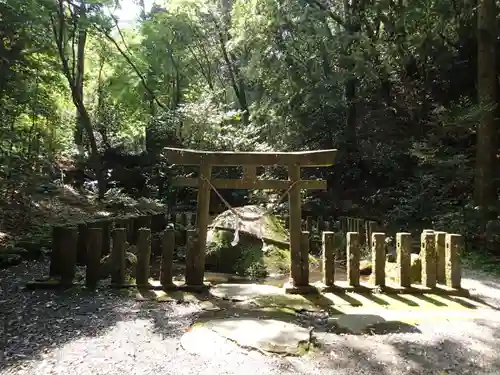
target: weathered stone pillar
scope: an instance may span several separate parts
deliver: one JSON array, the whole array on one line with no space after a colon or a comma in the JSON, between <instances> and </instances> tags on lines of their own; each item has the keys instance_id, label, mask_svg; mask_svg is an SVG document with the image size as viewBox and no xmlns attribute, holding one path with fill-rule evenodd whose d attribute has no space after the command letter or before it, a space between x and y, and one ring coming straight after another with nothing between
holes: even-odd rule
<instances>
[{"instance_id":1,"label":"weathered stone pillar","mask_svg":"<svg viewBox=\"0 0 500 375\"><path fill-rule=\"evenodd\" d=\"M66 286L71 286L73 282L75 276L76 268L77 252L78 230L76 226L69 226L63 228L61 243L61 285Z\"/></svg>"},{"instance_id":2,"label":"weathered stone pillar","mask_svg":"<svg viewBox=\"0 0 500 375\"><path fill-rule=\"evenodd\" d=\"M64 232L64 226L60 225L55 225L52 229L52 249L50 259L49 277L53 278L61 276L62 261L62 257L61 253L62 249L62 240Z\"/></svg>"},{"instance_id":3,"label":"weathered stone pillar","mask_svg":"<svg viewBox=\"0 0 500 375\"><path fill-rule=\"evenodd\" d=\"M111 282L116 285L121 286L125 284L126 258L126 251L125 246L127 233L125 228L115 228L112 233L113 237L113 243L111 255L111 263L112 267L111 278Z\"/></svg>"},{"instance_id":4,"label":"weathered stone pillar","mask_svg":"<svg viewBox=\"0 0 500 375\"><path fill-rule=\"evenodd\" d=\"M347 272L348 282L349 286L353 286L356 287L360 285L360 262L361 252L359 240L359 233L355 232L348 232L346 236L347 236Z\"/></svg>"},{"instance_id":5,"label":"weathered stone pillar","mask_svg":"<svg viewBox=\"0 0 500 375\"><path fill-rule=\"evenodd\" d=\"M445 245L446 239L446 232L437 231L435 234L436 259L436 279L437 283L442 284L446 284L446 267L445 263L446 257Z\"/></svg>"},{"instance_id":6,"label":"weathered stone pillar","mask_svg":"<svg viewBox=\"0 0 500 375\"><path fill-rule=\"evenodd\" d=\"M168 227L163 231L162 244L162 256L161 271L160 280L161 284L164 289L171 288L174 286L173 281L172 264L173 266L173 256L175 245L175 232L172 227Z\"/></svg>"},{"instance_id":7,"label":"weathered stone pillar","mask_svg":"<svg viewBox=\"0 0 500 375\"><path fill-rule=\"evenodd\" d=\"M463 251L463 239L461 235L457 234L449 234L449 232L446 236L445 246L446 258L446 285L451 288L457 289L461 289L461 269L460 258Z\"/></svg>"},{"instance_id":8,"label":"weathered stone pillar","mask_svg":"<svg viewBox=\"0 0 500 375\"><path fill-rule=\"evenodd\" d=\"M300 260L300 281L298 286L309 286L309 260L310 240L309 235L310 237L310 232L304 230L301 237Z\"/></svg>"},{"instance_id":9,"label":"weathered stone pillar","mask_svg":"<svg viewBox=\"0 0 500 375\"><path fill-rule=\"evenodd\" d=\"M334 286L335 274L335 258L334 239L335 233L326 231L322 233L322 252L323 282L325 286L330 287Z\"/></svg>"},{"instance_id":10,"label":"weathered stone pillar","mask_svg":"<svg viewBox=\"0 0 500 375\"><path fill-rule=\"evenodd\" d=\"M101 258L102 238L102 228L87 228L87 238L86 242L87 246L86 254L87 252L86 262L87 260L86 271L86 287L92 290L96 289L100 276L101 266L100 262Z\"/></svg>"},{"instance_id":11,"label":"weathered stone pillar","mask_svg":"<svg viewBox=\"0 0 500 375\"><path fill-rule=\"evenodd\" d=\"M289 212L290 216L289 219L290 247L291 258L290 273L292 286L301 286L301 249L302 241L301 234L302 230L301 215L301 204L300 187L297 182L300 181L300 165L288 165L288 171L290 183L296 183L290 190L288 195L289 199Z\"/></svg>"},{"instance_id":12,"label":"weathered stone pillar","mask_svg":"<svg viewBox=\"0 0 500 375\"><path fill-rule=\"evenodd\" d=\"M204 285L204 257L202 261L199 256L199 250L200 248L197 243L199 241L196 230L187 230L186 258L185 281L186 285L198 287Z\"/></svg>"},{"instance_id":13,"label":"weathered stone pillar","mask_svg":"<svg viewBox=\"0 0 500 375\"><path fill-rule=\"evenodd\" d=\"M137 255L136 276L136 280L137 286L142 287L148 287L149 285L150 266L151 244L151 230L148 228L141 228L138 230L137 243L137 249L138 253Z\"/></svg>"},{"instance_id":14,"label":"weathered stone pillar","mask_svg":"<svg viewBox=\"0 0 500 375\"><path fill-rule=\"evenodd\" d=\"M411 253L412 239L410 233L405 233L401 232L396 234L396 241L397 261L399 272L399 283L401 287L405 288L411 286Z\"/></svg>"},{"instance_id":15,"label":"weathered stone pillar","mask_svg":"<svg viewBox=\"0 0 500 375\"><path fill-rule=\"evenodd\" d=\"M373 281L375 286L379 286L381 287L385 286L385 265L386 261L385 246L385 240L386 236L385 233L377 232L372 234L372 265L373 269L372 274Z\"/></svg>"},{"instance_id":16,"label":"weathered stone pillar","mask_svg":"<svg viewBox=\"0 0 500 375\"><path fill-rule=\"evenodd\" d=\"M423 286L430 288L434 288L436 285L436 258L435 235L435 231L423 231L421 235L421 250L420 254L422 266L422 278L421 282Z\"/></svg>"},{"instance_id":17,"label":"weathered stone pillar","mask_svg":"<svg viewBox=\"0 0 500 375\"><path fill-rule=\"evenodd\" d=\"M189 282L186 278L186 284L204 286L205 257L208 228L210 218L209 214L210 204L210 196L211 188L208 182L211 180L212 166L205 162L200 163L200 172L198 184L197 207L197 226L196 239L193 243L194 250L193 254L193 260L192 264L193 268Z\"/></svg>"}]
</instances>

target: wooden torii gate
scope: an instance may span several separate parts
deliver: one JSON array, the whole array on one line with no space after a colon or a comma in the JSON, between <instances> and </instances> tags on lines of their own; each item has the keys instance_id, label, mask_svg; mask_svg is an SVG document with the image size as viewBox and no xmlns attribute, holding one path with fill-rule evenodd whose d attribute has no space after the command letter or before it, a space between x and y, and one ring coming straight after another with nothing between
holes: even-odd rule
<instances>
[{"instance_id":1,"label":"wooden torii gate","mask_svg":"<svg viewBox=\"0 0 500 375\"><path fill-rule=\"evenodd\" d=\"M195 178L178 177L172 180L173 185L179 187L198 187L197 204L197 243L191 256L197 260L191 264L191 270L186 269L186 286L203 286L204 275L206 243L209 220L210 191L212 186L216 189L261 189L288 190L289 202L289 221L291 264L290 287L304 289L309 287L309 271L300 266L305 262L308 264L308 258L304 259L301 250L302 233L301 228L301 189L316 190L326 190L327 185L325 180L301 180L301 167L310 167L329 166L334 163L337 151L333 149L329 150L293 152L218 152L171 148L165 148L164 153L169 163L180 165L199 166L199 176ZM288 180L265 180L257 178L256 171L258 166L271 166L273 165L288 166ZM210 179L213 166L242 166L245 171L242 179Z\"/></svg>"}]
</instances>

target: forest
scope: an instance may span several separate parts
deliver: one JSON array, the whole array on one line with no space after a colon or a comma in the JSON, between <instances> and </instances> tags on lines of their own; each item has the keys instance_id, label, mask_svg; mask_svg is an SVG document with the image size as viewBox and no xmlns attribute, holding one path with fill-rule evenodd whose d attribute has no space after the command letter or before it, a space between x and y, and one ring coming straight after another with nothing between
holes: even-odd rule
<instances>
[{"instance_id":1,"label":"forest","mask_svg":"<svg viewBox=\"0 0 500 375\"><path fill-rule=\"evenodd\" d=\"M172 176L187 175L194 172L168 163L161 152L165 146L202 150L285 151L339 149L334 166L309 170L312 179L325 179L329 184L326 192L309 192L304 197L304 211L324 215L372 218L394 232L432 227L465 235L468 251L499 256L500 210L498 203L498 93L497 5L494 0L465 1L425 0L413 2L402 0L156 0L151 8L142 0L137 0L138 19L131 23L121 22L116 11L121 5L119 0L8 0L0 2L0 208L0 231L25 234L32 229L37 194L50 195L58 184L67 184L97 200L148 197L165 203L195 208L196 190L176 191L169 183ZM235 206L269 201L283 192L225 190L226 199ZM220 170L213 175L236 178L239 171ZM265 168L265 176L278 176L283 172L277 168Z\"/></svg>"}]
</instances>

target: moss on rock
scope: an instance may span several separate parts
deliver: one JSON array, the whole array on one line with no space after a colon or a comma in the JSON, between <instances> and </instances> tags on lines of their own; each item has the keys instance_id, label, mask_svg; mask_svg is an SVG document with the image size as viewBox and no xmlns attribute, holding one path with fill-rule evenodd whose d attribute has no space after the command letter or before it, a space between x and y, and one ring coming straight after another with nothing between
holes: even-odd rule
<instances>
[{"instance_id":1,"label":"moss on rock","mask_svg":"<svg viewBox=\"0 0 500 375\"><path fill-rule=\"evenodd\" d=\"M286 274L290 272L291 255L288 247L282 247L276 244L270 244L248 234L240 232L239 237L239 242L233 247L231 243L234 237L234 233L230 231L220 230L214 230L210 241L207 245L206 262L206 266L210 271L247 276L254 278L263 278L271 274ZM310 255L309 259L310 265L317 266L319 261Z\"/></svg>"},{"instance_id":2,"label":"moss on rock","mask_svg":"<svg viewBox=\"0 0 500 375\"><path fill-rule=\"evenodd\" d=\"M290 270L289 233L278 217L266 213L264 208L256 206L244 206L235 209L240 217L259 218L258 220L237 220L233 212L228 210L215 218L208 235L206 261L207 268L212 271L261 278L273 274L287 274ZM239 241L234 247L231 243L234 239L236 229L239 229ZM319 261L310 255L309 263L316 266Z\"/></svg>"},{"instance_id":3,"label":"moss on rock","mask_svg":"<svg viewBox=\"0 0 500 375\"><path fill-rule=\"evenodd\" d=\"M263 252L263 244L261 240L246 233L240 233L239 243L234 246L231 243L234 237L234 232L223 230L214 230L211 240L207 246L206 263L207 268L214 271L225 273L236 274L241 276L264 277L267 275L267 265L269 262L266 258L265 252Z\"/></svg>"}]
</instances>

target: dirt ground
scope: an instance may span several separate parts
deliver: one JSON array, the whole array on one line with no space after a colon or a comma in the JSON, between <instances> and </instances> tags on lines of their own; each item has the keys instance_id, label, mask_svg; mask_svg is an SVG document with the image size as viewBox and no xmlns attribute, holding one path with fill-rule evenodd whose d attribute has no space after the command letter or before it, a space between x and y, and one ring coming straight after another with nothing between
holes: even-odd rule
<instances>
[{"instance_id":1,"label":"dirt ground","mask_svg":"<svg viewBox=\"0 0 500 375\"><path fill-rule=\"evenodd\" d=\"M479 311L471 318L450 315L449 319L429 319L418 324L418 331L377 335L366 335L317 333L318 347L303 357L281 357L243 348L231 341L217 335L207 335L198 343L201 348L195 355L181 346L181 338L205 312L199 303L186 301L160 303L136 300L133 296L115 293L105 288L93 294L80 289L65 292L45 291L22 291L25 282L45 273L49 265L42 262L19 265L0 272L2 282L0 304L3 323L0 332L2 351L0 374L179 374L256 374L378 374L388 375L415 374L500 374L500 356L497 349L500 342L500 317L495 308L500 308L500 282L479 272L466 272L463 285L492 306L490 310Z\"/></svg>"}]
</instances>

